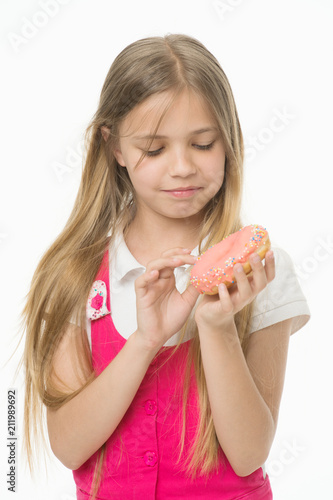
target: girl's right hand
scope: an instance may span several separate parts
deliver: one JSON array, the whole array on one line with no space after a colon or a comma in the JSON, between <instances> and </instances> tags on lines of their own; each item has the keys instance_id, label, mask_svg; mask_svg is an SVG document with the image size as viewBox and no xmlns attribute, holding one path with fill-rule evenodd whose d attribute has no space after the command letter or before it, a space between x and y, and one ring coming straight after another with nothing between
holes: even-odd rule
<instances>
[{"instance_id":1,"label":"girl's right hand","mask_svg":"<svg viewBox=\"0 0 333 500\"><path fill-rule=\"evenodd\" d=\"M138 333L148 349L157 350L163 346L166 341L181 329L191 312L200 293L190 284L181 295L176 288L175 283L174 269L179 266L186 264L194 265L196 258L190 254L190 250L180 248L176 248L163 252L161 257L148 263L145 273L135 281L137 316L137 323Z\"/></svg>"}]
</instances>

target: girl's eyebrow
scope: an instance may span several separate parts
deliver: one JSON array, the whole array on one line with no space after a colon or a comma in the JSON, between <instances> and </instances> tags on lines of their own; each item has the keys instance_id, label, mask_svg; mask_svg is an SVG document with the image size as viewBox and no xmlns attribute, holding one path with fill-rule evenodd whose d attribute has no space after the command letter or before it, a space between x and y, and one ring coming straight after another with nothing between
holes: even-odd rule
<instances>
[{"instance_id":1,"label":"girl's eyebrow","mask_svg":"<svg viewBox=\"0 0 333 500\"><path fill-rule=\"evenodd\" d=\"M136 136L132 138L136 140L149 139L154 139L152 138L161 139L167 139L168 137L164 135L158 135L148 134L144 134L146 135ZM216 127L205 127L207 128L203 128L190 132L189 136L201 134L206 132L217 131L218 131L218 128Z\"/></svg>"}]
</instances>

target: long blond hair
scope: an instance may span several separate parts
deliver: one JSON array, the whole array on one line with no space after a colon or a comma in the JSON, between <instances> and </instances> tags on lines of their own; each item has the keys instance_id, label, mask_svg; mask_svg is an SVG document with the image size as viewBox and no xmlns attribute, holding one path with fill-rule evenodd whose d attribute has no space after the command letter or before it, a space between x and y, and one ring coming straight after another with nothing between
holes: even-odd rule
<instances>
[{"instance_id":1,"label":"long blond hair","mask_svg":"<svg viewBox=\"0 0 333 500\"><path fill-rule=\"evenodd\" d=\"M185 35L170 34L163 37L152 37L139 40L125 48L115 59L108 73L101 92L98 108L87 129L85 137L86 155L80 188L72 212L64 229L42 258L34 274L23 314L26 338L23 359L25 370L25 446L31 470L33 466L32 434L37 435L44 407L58 408L81 391L61 392L51 385L52 361L70 319L75 317L78 324L85 325L85 306L91 286L97 273L107 246L112 243L118 229L126 233L135 213L135 194L126 169L118 164L112 152L119 136L119 128L122 121L135 106L154 94L172 90L176 94L185 89L192 90L204 98L219 127L226 153L225 175L222 187L206 207L199 240L201 245L208 234L201 252L241 227L240 213L243 176L243 139L232 91L226 76L217 60L198 40ZM200 403L200 419L196 441L186 462L186 469L192 476L198 473L208 474L217 466L219 447L210 410L197 332L193 322L184 326L195 330L189 361L194 363ZM241 344L245 350L249 322L252 309L251 304L235 316ZM91 369L84 387L94 379L91 357L84 327L76 341L83 344ZM96 467L94 498L100 481L103 452ZM102 126L110 130L109 140L104 142L101 132Z\"/></svg>"}]
</instances>

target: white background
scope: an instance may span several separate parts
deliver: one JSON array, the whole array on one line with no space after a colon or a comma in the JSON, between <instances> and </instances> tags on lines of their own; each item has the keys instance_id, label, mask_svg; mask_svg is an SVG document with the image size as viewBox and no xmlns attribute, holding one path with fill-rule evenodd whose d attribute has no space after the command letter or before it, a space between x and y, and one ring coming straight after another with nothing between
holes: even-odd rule
<instances>
[{"instance_id":1,"label":"white background","mask_svg":"<svg viewBox=\"0 0 333 500\"><path fill-rule=\"evenodd\" d=\"M332 292L331 285L333 261L332 188L332 36L333 6L331 0L229 0L217 2L210 0L176 0L72 1L2 0L0 8L1 30L1 145L0 224L1 320L0 355L1 374L0 451L0 490L2 499L74 500L74 483L70 472L55 459L48 460L48 478L42 467L34 482L24 468L24 462L21 452L18 467L17 494L7 492L6 475L8 467L6 394L9 387L18 389L19 445L22 441L23 378L21 373L14 381L14 372L22 351L22 344L12 359L8 361L19 339L19 318L34 270L41 256L61 230L70 213L78 187L82 162L80 150L84 130L97 107L100 90L113 59L125 46L139 38L171 32L188 34L197 38L218 58L228 77L233 89L247 146L246 177L244 196L244 222L264 224L275 243L287 250L292 257L312 314L310 322L292 337L278 429L267 465L275 500L309 500L332 497L332 376ZM275 113L285 114L279 132L270 130Z\"/></svg>"}]
</instances>

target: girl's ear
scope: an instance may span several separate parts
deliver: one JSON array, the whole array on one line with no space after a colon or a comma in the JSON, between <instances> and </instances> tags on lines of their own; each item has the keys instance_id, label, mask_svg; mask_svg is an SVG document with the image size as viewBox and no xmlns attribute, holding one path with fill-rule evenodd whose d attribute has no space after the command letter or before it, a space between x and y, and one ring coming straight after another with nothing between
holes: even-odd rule
<instances>
[{"instance_id":1,"label":"girl's ear","mask_svg":"<svg viewBox=\"0 0 333 500\"><path fill-rule=\"evenodd\" d=\"M101 131L104 141L106 142L108 139L110 131L108 127L104 126L101 127Z\"/></svg>"},{"instance_id":2,"label":"girl's ear","mask_svg":"<svg viewBox=\"0 0 333 500\"><path fill-rule=\"evenodd\" d=\"M120 166L124 167L126 166L123 157L121 150L119 148L115 148L114 150L113 148L113 153L117 161Z\"/></svg>"},{"instance_id":3,"label":"girl's ear","mask_svg":"<svg viewBox=\"0 0 333 500\"><path fill-rule=\"evenodd\" d=\"M125 163L121 152L119 148L115 148L114 150L113 148L113 153L117 161L120 165L125 167ZM104 141L107 142L110 132L109 128L105 126L101 126L101 131Z\"/></svg>"}]
</instances>

